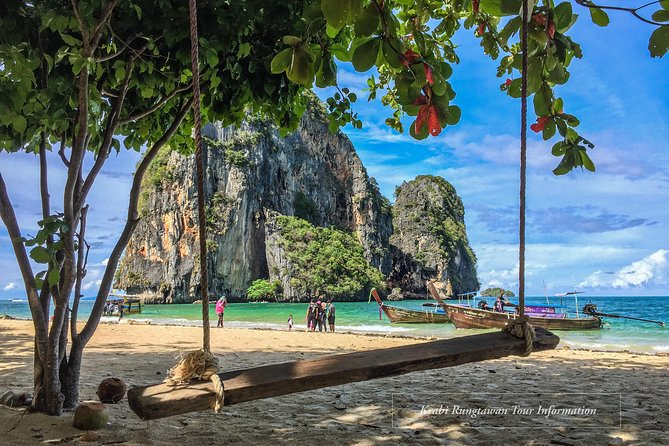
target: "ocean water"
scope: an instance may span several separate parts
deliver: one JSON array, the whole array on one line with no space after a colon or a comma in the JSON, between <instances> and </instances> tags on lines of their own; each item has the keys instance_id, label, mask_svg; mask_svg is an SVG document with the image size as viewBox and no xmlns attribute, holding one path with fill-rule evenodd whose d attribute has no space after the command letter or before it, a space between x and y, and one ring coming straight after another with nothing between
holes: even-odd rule
<instances>
[{"instance_id":1,"label":"ocean water","mask_svg":"<svg viewBox=\"0 0 669 446\"><path fill-rule=\"evenodd\" d=\"M661 327L655 324L621 319L605 318L605 326L599 330L575 331L558 331L562 345L577 348L617 351L626 350L643 353L669 353L669 327ZM439 338L449 338L477 333L483 330L457 330L450 324L391 324L383 314L380 320L378 306L373 302L336 302L337 314L337 331L344 331L409 336L433 336ZM292 313L297 331L306 328L305 316L307 305L296 303L232 303L226 308L225 321L226 326L255 328L286 329L288 316ZM579 312L587 301L596 304L599 312L625 315L641 318L664 321L669 325L669 296L581 296L577 299ZM176 304L172 305L145 305L141 314L123 316L132 319L150 320L156 324L179 325L201 325L201 306L193 304ZM19 299L9 300L0 300L0 315L5 314L15 317L27 319L31 317L27 301ZM572 314L576 309L575 300L570 298L549 297L551 305L565 306ZM405 308L422 309L421 304L426 301L413 300L390 303ZM82 300L80 307L80 318L86 318L92 307L92 300ZM527 297L527 304L546 304L546 297ZM212 304L210 308L210 321L215 325L216 317ZM488 298L491 305L495 298Z\"/></svg>"}]
</instances>

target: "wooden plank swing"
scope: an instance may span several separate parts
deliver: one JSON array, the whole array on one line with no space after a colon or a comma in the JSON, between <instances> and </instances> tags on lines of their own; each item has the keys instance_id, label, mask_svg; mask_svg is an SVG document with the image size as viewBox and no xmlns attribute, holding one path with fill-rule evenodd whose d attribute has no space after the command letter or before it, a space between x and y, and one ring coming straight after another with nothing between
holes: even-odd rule
<instances>
[{"instance_id":1,"label":"wooden plank swing","mask_svg":"<svg viewBox=\"0 0 669 446\"><path fill-rule=\"evenodd\" d=\"M390 348L371 350L225 372L217 375L223 385L224 406L332 386L419 371L446 367L528 353L529 336L525 325L525 340L503 331ZM218 395L211 381L193 381L187 384L172 386L159 384L131 389L127 394L130 408L144 421L208 409L214 406ZM202 284L207 284L204 207L199 79L197 37L196 0L189 0L191 49L193 80L195 130L200 248L200 271ZM520 193L519 294L521 318L524 312L524 281L526 132L527 90L527 22L523 20L521 41L523 57L523 76L521 84L521 128ZM537 327L531 350L540 351L555 348L560 340L557 336L546 330ZM203 351L209 352L209 326L207 286L201 286L203 308ZM523 16L527 16L528 0L523 0Z\"/></svg>"},{"instance_id":2,"label":"wooden plank swing","mask_svg":"<svg viewBox=\"0 0 669 446\"><path fill-rule=\"evenodd\" d=\"M501 331L403 346L335 355L225 372L218 375L224 387L224 406L338 385L386 377L418 371L456 366L468 363L501 358L512 355L521 355L526 345L525 340L517 338L505 332ZM159 384L131 389L128 393L129 407L143 420L150 420L213 408L216 396L212 381L195 381L187 384L174 387L163 384ZM554 349L559 341L559 337L546 330L537 329L533 347L534 351Z\"/></svg>"}]
</instances>

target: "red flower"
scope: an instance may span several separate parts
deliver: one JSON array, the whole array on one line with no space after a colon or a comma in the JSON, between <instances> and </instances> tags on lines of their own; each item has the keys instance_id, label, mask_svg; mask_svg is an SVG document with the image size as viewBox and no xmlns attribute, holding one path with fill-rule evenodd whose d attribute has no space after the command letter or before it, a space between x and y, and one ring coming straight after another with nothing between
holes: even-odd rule
<instances>
[{"instance_id":1,"label":"red flower","mask_svg":"<svg viewBox=\"0 0 669 446\"><path fill-rule=\"evenodd\" d=\"M479 11L479 5L480 1L478 0L473 0L473 11L474 13L478 13Z\"/></svg>"},{"instance_id":2,"label":"red flower","mask_svg":"<svg viewBox=\"0 0 669 446\"><path fill-rule=\"evenodd\" d=\"M510 79L506 79L505 84L507 87L511 86L512 82L512 80Z\"/></svg>"},{"instance_id":3,"label":"red flower","mask_svg":"<svg viewBox=\"0 0 669 446\"><path fill-rule=\"evenodd\" d=\"M536 123L531 125L530 127L533 131L538 133L539 132L543 131L546 126L546 125L550 119L550 116L543 116L537 118L537 122Z\"/></svg>"},{"instance_id":4,"label":"red flower","mask_svg":"<svg viewBox=\"0 0 669 446\"><path fill-rule=\"evenodd\" d=\"M481 36L483 35L485 31L486 23L483 21L481 21L478 26L475 33L476 36Z\"/></svg>"}]
</instances>

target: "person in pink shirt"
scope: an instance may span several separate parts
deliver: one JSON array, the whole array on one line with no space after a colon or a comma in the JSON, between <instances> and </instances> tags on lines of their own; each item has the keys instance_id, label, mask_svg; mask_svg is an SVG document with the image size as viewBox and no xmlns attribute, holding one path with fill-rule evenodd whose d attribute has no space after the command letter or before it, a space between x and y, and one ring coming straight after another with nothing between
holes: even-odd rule
<instances>
[{"instance_id":1,"label":"person in pink shirt","mask_svg":"<svg viewBox=\"0 0 669 446\"><path fill-rule=\"evenodd\" d=\"M227 299L223 296L216 302L216 306L215 309L218 316L218 320L217 327L223 327L223 320L224 316L225 308L227 305Z\"/></svg>"}]
</instances>

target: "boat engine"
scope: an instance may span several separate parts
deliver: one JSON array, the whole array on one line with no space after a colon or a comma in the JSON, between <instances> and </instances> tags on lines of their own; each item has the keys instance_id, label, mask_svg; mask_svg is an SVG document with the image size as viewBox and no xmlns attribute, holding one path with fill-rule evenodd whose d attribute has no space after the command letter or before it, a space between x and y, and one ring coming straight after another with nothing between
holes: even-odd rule
<instances>
[{"instance_id":1,"label":"boat engine","mask_svg":"<svg viewBox=\"0 0 669 446\"><path fill-rule=\"evenodd\" d=\"M583 307L582 312L585 314L591 315L593 316L597 314L597 307L596 305L592 303L588 303Z\"/></svg>"}]
</instances>

